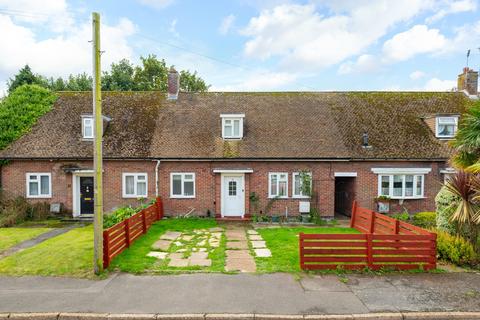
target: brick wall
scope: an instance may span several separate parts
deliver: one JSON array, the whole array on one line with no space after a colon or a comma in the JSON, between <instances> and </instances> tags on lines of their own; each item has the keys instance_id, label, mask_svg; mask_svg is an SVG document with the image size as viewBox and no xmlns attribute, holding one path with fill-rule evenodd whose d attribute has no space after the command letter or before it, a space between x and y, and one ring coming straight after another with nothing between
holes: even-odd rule
<instances>
[{"instance_id":1,"label":"brick wall","mask_svg":"<svg viewBox=\"0 0 480 320\"><path fill-rule=\"evenodd\" d=\"M443 179L439 173L440 168L444 167L446 163L428 162L217 162L197 161L185 162L161 161L159 175L159 193L163 200L166 214L183 214L191 211L195 214L204 215L209 211L220 216L221 189L220 173L213 173L213 169L227 169L250 168L254 173L245 173L245 203L246 213L250 215L249 193L254 192L260 197L259 210L264 210L268 202L268 172L288 172L288 199L279 199L274 202L270 212L274 214L298 214L299 199L292 199L292 173L302 170L312 171L314 190L317 196L311 203L316 203L323 216L332 216L334 211L335 172L357 172L353 187L355 198L360 206L375 209L374 199L377 195L378 187L378 177L370 171L374 167L429 167L433 170L425 176L425 199L415 200L405 200L402 206L398 200L392 200L391 212L401 212L405 208L411 213L421 211L434 210L434 198L440 187ZM72 174L64 172L63 167L75 165L84 168L92 168L91 162L41 161L14 161L2 168L2 185L7 194L18 196L25 196L26 188L25 173L30 172L52 172L52 199L37 199L32 201L62 202L68 210L72 210ZM146 172L148 176L148 197L152 200L155 196L155 161L105 161L104 168L104 203L106 212L121 205L137 205L139 200L122 198L122 172ZM196 196L192 199L178 199L170 198L170 176L171 172L193 172L196 176Z\"/></svg>"}]
</instances>

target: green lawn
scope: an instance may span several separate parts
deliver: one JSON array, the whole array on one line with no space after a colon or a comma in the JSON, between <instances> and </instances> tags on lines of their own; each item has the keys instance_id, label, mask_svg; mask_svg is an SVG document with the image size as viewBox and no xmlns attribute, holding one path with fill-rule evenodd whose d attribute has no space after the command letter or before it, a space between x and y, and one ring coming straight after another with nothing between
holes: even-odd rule
<instances>
[{"instance_id":1,"label":"green lawn","mask_svg":"<svg viewBox=\"0 0 480 320\"><path fill-rule=\"evenodd\" d=\"M265 239L267 247L272 251L272 257L266 258L255 258L257 265L257 272L265 272L269 273L274 272L300 272L299 257L299 241L298 236L299 232L308 233L332 234L337 233L343 234L350 233L359 233L357 230L349 228L344 228L338 227L334 228L330 227L308 228L303 227L289 228L285 228L269 228L257 229L258 233Z\"/></svg>"},{"instance_id":2,"label":"green lawn","mask_svg":"<svg viewBox=\"0 0 480 320\"><path fill-rule=\"evenodd\" d=\"M210 252L209 257L212 261L212 267L176 267L174 268L168 267L168 259L162 260L146 256L151 250L152 244L158 240L161 235L167 231L178 231L186 233L195 229L203 229L216 227L218 223L213 219L201 219L192 218L188 219L170 219L162 220L152 225L147 234L137 239L132 245L113 260L109 269L113 270L116 269L124 272L139 273L145 272L160 273L168 273L185 272L199 270L206 272L220 272L224 270L225 256L225 238L223 235L219 247ZM174 244L170 249L175 249ZM191 249L187 243L187 249Z\"/></svg>"},{"instance_id":3,"label":"green lawn","mask_svg":"<svg viewBox=\"0 0 480 320\"><path fill-rule=\"evenodd\" d=\"M90 226L74 229L66 233L45 241L35 246L22 251L0 260L0 274L13 275L56 275L54 276L64 275L80 277L84 277L93 275L92 269L93 259L93 228L90 224Z\"/></svg>"},{"instance_id":4,"label":"green lawn","mask_svg":"<svg viewBox=\"0 0 480 320\"><path fill-rule=\"evenodd\" d=\"M17 244L22 242L36 237L43 233L53 230L50 228L19 228L15 227L13 228L0 228L0 252L4 251L4 250L16 245Z\"/></svg>"}]
</instances>

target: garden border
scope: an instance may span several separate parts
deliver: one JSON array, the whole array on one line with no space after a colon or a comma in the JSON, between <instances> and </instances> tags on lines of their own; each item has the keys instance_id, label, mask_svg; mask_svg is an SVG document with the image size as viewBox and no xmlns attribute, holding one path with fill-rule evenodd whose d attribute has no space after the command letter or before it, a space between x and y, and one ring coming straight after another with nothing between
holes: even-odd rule
<instances>
[{"instance_id":1,"label":"garden border","mask_svg":"<svg viewBox=\"0 0 480 320\"><path fill-rule=\"evenodd\" d=\"M350 227L357 229L362 234L308 234L300 233L299 238L300 260L300 266L302 270L336 269L340 267L346 269L362 269L367 267L374 270L385 268L391 268L399 270L419 269L430 270L436 268L436 234L416 226L392 218L368 209L359 207L355 200L353 203Z\"/></svg>"},{"instance_id":2,"label":"garden border","mask_svg":"<svg viewBox=\"0 0 480 320\"><path fill-rule=\"evenodd\" d=\"M122 252L127 248L139 237L143 234L146 234L151 225L155 222L162 219L164 215L163 208L163 204L161 198L157 197L156 202L150 206L131 216L130 218L126 219L103 231L103 264L104 268L108 268L113 258Z\"/></svg>"}]
</instances>

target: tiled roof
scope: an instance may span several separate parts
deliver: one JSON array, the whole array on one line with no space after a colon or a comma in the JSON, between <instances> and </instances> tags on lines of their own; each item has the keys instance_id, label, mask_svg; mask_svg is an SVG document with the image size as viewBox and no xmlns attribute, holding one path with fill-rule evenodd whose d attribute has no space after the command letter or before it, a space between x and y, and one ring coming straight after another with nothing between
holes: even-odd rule
<instances>
[{"instance_id":1,"label":"tiled roof","mask_svg":"<svg viewBox=\"0 0 480 320\"><path fill-rule=\"evenodd\" d=\"M458 114L464 111L467 101L462 93L386 92L338 92L312 93L308 92L262 93L181 93L177 101L167 101L163 92L105 92L103 96L103 114L112 118L104 134L104 158L193 158L290 159L444 159L449 157L451 151L444 142L437 139L422 118L438 114ZM63 92L59 97L52 110L41 118L28 134L23 136L0 153L0 158L92 158L92 142L81 140L81 114L91 113L92 105L91 92ZM244 113L244 137L241 141L227 142L222 139L220 115L226 113ZM364 131L368 133L371 148L362 148L362 135Z\"/></svg>"}]
</instances>

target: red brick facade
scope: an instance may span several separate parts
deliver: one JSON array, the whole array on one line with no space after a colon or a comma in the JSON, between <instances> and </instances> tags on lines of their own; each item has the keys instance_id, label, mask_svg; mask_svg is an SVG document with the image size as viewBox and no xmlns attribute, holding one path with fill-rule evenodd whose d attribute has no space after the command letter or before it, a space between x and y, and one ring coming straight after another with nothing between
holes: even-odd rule
<instances>
[{"instance_id":1,"label":"red brick facade","mask_svg":"<svg viewBox=\"0 0 480 320\"><path fill-rule=\"evenodd\" d=\"M199 215L206 215L208 211L220 217L221 211L221 173L213 173L214 169L252 169L254 173L245 173L245 215L252 214L249 201L250 192L255 192L259 197L259 210L264 210L268 202L268 172L288 172L288 199L279 199L274 202L270 213L294 215L298 214L299 199L292 198L293 180L292 173L302 170L312 171L313 177L313 187L317 197L311 202L316 204L322 216L333 216L335 203L334 199L335 189L335 173L346 172L354 172L358 175L354 178L354 197L360 206L375 209L374 199L378 192L378 176L370 170L375 167L402 168L431 168L431 172L425 175L424 192L425 199L405 200L401 206L398 200L391 200L391 212L395 213L407 210L411 213L422 211L430 211L435 209L434 198L440 187L441 176L440 171L446 164L442 162L329 162L239 161L220 162L216 161L161 161L159 168L158 185L159 194L163 199L165 214L183 214L191 211ZM26 196L26 172L50 172L52 176L52 197L48 199L36 199L31 201L46 201L64 204L66 210L72 210L73 204L72 173L66 173L65 168L73 166L91 170L91 162L85 161L14 161L2 168L2 188L7 194L17 196ZM122 173L148 173L148 199L155 198L155 171L156 161L115 161L111 160L104 163L104 206L107 211L123 205L135 205L140 202L136 199L126 199L122 197ZM170 176L171 172L195 172L195 198L181 199L170 198Z\"/></svg>"}]
</instances>

